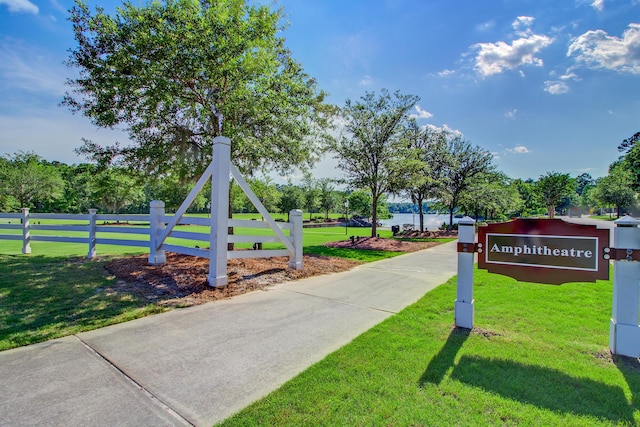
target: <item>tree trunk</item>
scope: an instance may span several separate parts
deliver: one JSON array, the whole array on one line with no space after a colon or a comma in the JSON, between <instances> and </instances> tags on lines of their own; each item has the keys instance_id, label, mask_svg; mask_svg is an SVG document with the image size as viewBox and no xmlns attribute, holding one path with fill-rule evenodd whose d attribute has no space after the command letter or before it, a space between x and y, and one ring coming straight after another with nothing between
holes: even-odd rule
<instances>
[{"instance_id":1,"label":"tree trunk","mask_svg":"<svg viewBox=\"0 0 640 427\"><path fill-rule=\"evenodd\" d=\"M455 207L456 206L449 206L449 225L448 229L451 230L452 230L453 222L453 211Z\"/></svg>"},{"instance_id":2,"label":"tree trunk","mask_svg":"<svg viewBox=\"0 0 640 427\"><path fill-rule=\"evenodd\" d=\"M372 210L372 228L371 237L376 237L377 233L377 211L378 197L373 197Z\"/></svg>"},{"instance_id":3,"label":"tree trunk","mask_svg":"<svg viewBox=\"0 0 640 427\"><path fill-rule=\"evenodd\" d=\"M423 199L421 198L417 198L419 209L419 229L422 234L424 231L424 223L423 212L423 208L422 203L423 205Z\"/></svg>"},{"instance_id":4,"label":"tree trunk","mask_svg":"<svg viewBox=\"0 0 640 427\"><path fill-rule=\"evenodd\" d=\"M550 219L552 219L554 218L555 210L555 206L547 206L548 215Z\"/></svg>"}]
</instances>

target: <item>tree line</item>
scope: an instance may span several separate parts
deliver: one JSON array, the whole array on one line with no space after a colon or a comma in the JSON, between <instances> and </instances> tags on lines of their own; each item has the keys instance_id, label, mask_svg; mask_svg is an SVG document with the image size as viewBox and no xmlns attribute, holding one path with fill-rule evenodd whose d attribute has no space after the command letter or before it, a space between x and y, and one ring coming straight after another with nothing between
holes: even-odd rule
<instances>
[{"instance_id":1,"label":"tree line","mask_svg":"<svg viewBox=\"0 0 640 427\"><path fill-rule=\"evenodd\" d=\"M608 176L596 181L584 174L578 177L551 171L536 180L513 180L497 169L489 152L473 144L457 132L419 125L411 114L420 97L388 91L370 92L339 107L325 102L326 95L287 48L282 35L284 10L239 0L168 0L137 5L127 2L110 15L100 7L92 11L83 0L77 0L68 17L73 25L75 45L69 49L67 64L74 72L61 105L88 118L96 127L119 127L128 134L128 142L103 146L86 139L76 151L88 160L87 164L71 165L45 161L33 153L6 154L0 161L0 208L5 211L24 207L55 212L83 212L94 206L111 212L144 211L150 199L162 199L171 211L210 162L214 137L223 135L230 138L232 160L251 181L253 188L270 210L289 211L283 207L303 207L309 212L343 211L344 201L349 198L349 210L372 218L374 236L379 215L386 215L385 200L391 195L410 200L421 210L427 200L435 202L452 217L455 211L486 218L548 214L573 206L618 206L618 212L634 202L640 174L639 134L622 143L623 158L611 167ZM298 184L276 185L264 178L270 172L309 171L321 155L334 155L344 176L337 182L315 180L309 175ZM232 185L230 211L250 210ZM192 204L194 210L205 210L208 202L206 192ZM362 207L358 200L367 200L370 206ZM333 186L347 188L341 193Z\"/></svg>"}]
</instances>

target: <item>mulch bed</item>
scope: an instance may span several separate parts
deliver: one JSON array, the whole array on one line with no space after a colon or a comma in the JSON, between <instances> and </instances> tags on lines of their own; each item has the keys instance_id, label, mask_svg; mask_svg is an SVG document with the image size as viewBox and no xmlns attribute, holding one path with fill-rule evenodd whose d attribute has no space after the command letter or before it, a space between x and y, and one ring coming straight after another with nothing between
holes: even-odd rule
<instances>
[{"instance_id":1,"label":"mulch bed","mask_svg":"<svg viewBox=\"0 0 640 427\"><path fill-rule=\"evenodd\" d=\"M213 288L208 285L209 259L167 252L165 264L155 266L148 264L148 255L142 255L116 259L108 263L105 267L117 280L107 291L129 293L149 302L167 306L183 307L228 298L288 281L349 270L363 263L341 258L312 255L305 255L303 259L303 270L293 270L288 267L289 257L278 257L251 259L232 259L227 262L228 285L224 288ZM425 242L403 241L402 239L362 238L329 243L325 246L343 248L411 252L428 248L439 244L439 242ZM436 234L430 232L428 237L443 237L442 233ZM403 235L407 238L426 237L422 235Z\"/></svg>"}]
</instances>

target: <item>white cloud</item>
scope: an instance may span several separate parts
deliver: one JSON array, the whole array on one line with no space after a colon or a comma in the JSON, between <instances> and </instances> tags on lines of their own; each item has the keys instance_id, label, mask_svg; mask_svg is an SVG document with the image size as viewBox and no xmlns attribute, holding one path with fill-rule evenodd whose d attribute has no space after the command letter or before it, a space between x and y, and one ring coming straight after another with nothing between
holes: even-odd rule
<instances>
[{"instance_id":1,"label":"white cloud","mask_svg":"<svg viewBox=\"0 0 640 427\"><path fill-rule=\"evenodd\" d=\"M518 111L516 108L505 113L505 117L508 119L515 120L515 119L517 115Z\"/></svg>"},{"instance_id":2,"label":"white cloud","mask_svg":"<svg viewBox=\"0 0 640 427\"><path fill-rule=\"evenodd\" d=\"M526 37L532 34L531 27L535 19L535 18L528 16L518 16L512 24L512 26L518 35Z\"/></svg>"},{"instance_id":3,"label":"white cloud","mask_svg":"<svg viewBox=\"0 0 640 427\"><path fill-rule=\"evenodd\" d=\"M495 74L501 73L507 70L512 70L524 65L543 66L543 60L536 56L541 50L548 46L553 42L553 38L545 35L533 33L531 28L535 18L528 16L518 16L512 24L515 34L518 38L510 42L500 41L493 43L479 43L472 46L477 52L475 59L475 69L484 77ZM520 73L524 78L524 72L520 69Z\"/></svg>"},{"instance_id":4,"label":"white cloud","mask_svg":"<svg viewBox=\"0 0 640 427\"><path fill-rule=\"evenodd\" d=\"M357 83L361 86L371 86L374 82L374 81L373 77L369 75L366 75Z\"/></svg>"},{"instance_id":5,"label":"white cloud","mask_svg":"<svg viewBox=\"0 0 640 427\"><path fill-rule=\"evenodd\" d=\"M414 114L410 115L410 117L418 119L427 119L433 117L433 114L427 111L422 109L419 105L416 105L415 108L418 114Z\"/></svg>"},{"instance_id":6,"label":"white cloud","mask_svg":"<svg viewBox=\"0 0 640 427\"><path fill-rule=\"evenodd\" d=\"M494 43L478 43L472 47L478 49L475 67L478 72L484 77L495 74L503 73L503 71L515 69L523 65L543 66L543 61L535 55L554 41L549 36L533 34L532 35L514 40L511 44L501 41Z\"/></svg>"},{"instance_id":7,"label":"white cloud","mask_svg":"<svg viewBox=\"0 0 640 427\"><path fill-rule=\"evenodd\" d=\"M439 72L436 74L440 77L445 77L456 73L456 71L454 70L445 69L445 70Z\"/></svg>"},{"instance_id":8,"label":"white cloud","mask_svg":"<svg viewBox=\"0 0 640 427\"><path fill-rule=\"evenodd\" d=\"M567 72L561 76L560 77L561 80L573 80L578 81L582 79L576 74L573 71L567 70Z\"/></svg>"},{"instance_id":9,"label":"white cloud","mask_svg":"<svg viewBox=\"0 0 640 427\"><path fill-rule=\"evenodd\" d=\"M73 115L69 112L55 106L47 109L34 109L23 115L0 115L0 155L14 153L20 150L27 151L33 151L50 161L55 160L69 164L89 161L77 155L74 150L82 145L81 138L85 137L99 144L111 145L118 141L124 145L128 145L128 135L121 130L99 129L92 125L88 119L80 115Z\"/></svg>"},{"instance_id":10,"label":"white cloud","mask_svg":"<svg viewBox=\"0 0 640 427\"><path fill-rule=\"evenodd\" d=\"M68 71L57 59L52 59L48 54L39 52L22 43L10 40L0 41L0 82L4 82L9 90L20 90L39 94L46 93L50 95L59 96L63 95L66 89L64 85Z\"/></svg>"},{"instance_id":11,"label":"white cloud","mask_svg":"<svg viewBox=\"0 0 640 427\"><path fill-rule=\"evenodd\" d=\"M553 95L557 95L567 93L569 90L569 86L565 82L561 81L545 81L544 85L545 85L544 91L545 91Z\"/></svg>"},{"instance_id":12,"label":"white cloud","mask_svg":"<svg viewBox=\"0 0 640 427\"><path fill-rule=\"evenodd\" d=\"M443 124L443 125L439 127L432 124L428 124L424 126L421 128L426 129L430 129L433 131L439 132L442 131L447 133L454 137L462 137L464 136L462 132L461 131L450 128L447 124Z\"/></svg>"},{"instance_id":13,"label":"white cloud","mask_svg":"<svg viewBox=\"0 0 640 427\"><path fill-rule=\"evenodd\" d=\"M622 38L610 36L603 30L594 30L588 31L575 39L568 49L567 56L574 56L577 62L585 64L588 67L596 69L608 69L620 72L625 72L635 74L640 74L640 24L634 23L630 23L628 29L624 31Z\"/></svg>"},{"instance_id":14,"label":"white cloud","mask_svg":"<svg viewBox=\"0 0 640 427\"><path fill-rule=\"evenodd\" d=\"M515 146L514 148L507 149L508 152L512 153L523 154L527 154L531 152L526 146L521 146L523 145L519 146Z\"/></svg>"},{"instance_id":15,"label":"white cloud","mask_svg":"<svg viewBox=\"0 0 640 427\"><path fill-rule=\"evenodd\" d=\"M604 10L604 0L594 0L591 4L592 7L598 11L601 12Z\"/></svg>"},{"instance_id":16,"label":"white cloud","mask_svg":"<svg viewBox=\"0 0 640 427\"><path fill-rule=\"evenodd\" d=\"M14 13L25 13L38 14L39 10L38 6L32 3L28 0L0 0L0 5L5 4L8 8L9 12Z\"/></svg>"}]
</instances>

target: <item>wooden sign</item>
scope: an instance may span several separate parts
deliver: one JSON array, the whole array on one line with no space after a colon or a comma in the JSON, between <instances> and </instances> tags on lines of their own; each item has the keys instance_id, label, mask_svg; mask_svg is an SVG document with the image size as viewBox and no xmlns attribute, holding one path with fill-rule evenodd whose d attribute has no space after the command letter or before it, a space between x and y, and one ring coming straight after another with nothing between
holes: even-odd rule
<instances>
[{"instance_id":1,"label":"wooden sign","mask_svg":"<svg viewBox=\"0 0 640 427\"><path fill-rule=\"evenodd\" d=\"M609 229L599 229L595 226L569 223L559 219L519 219L509 222L478 227L478 268L487 270L492 273L502 274L523 281L553 284L560 284L570 282L590 282L609 279L609 261L604 256L604 248L609 248Z\"/></svg>"}]
</instances>

